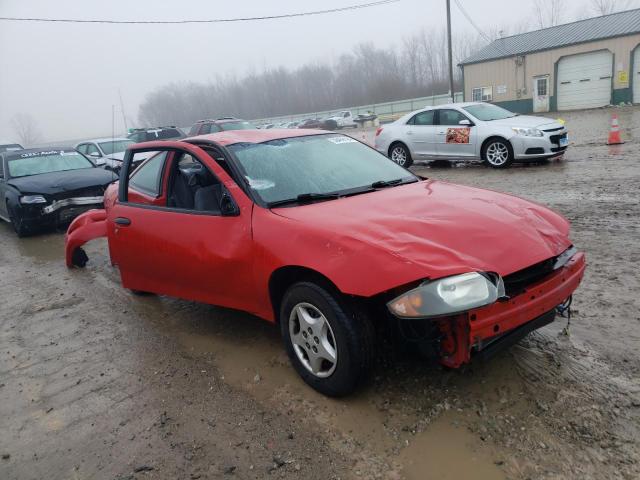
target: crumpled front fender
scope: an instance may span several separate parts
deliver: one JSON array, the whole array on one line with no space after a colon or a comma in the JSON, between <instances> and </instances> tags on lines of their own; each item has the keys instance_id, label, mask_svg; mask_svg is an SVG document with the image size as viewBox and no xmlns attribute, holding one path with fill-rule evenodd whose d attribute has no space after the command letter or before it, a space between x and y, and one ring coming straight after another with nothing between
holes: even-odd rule
<instances>
[{"instance_id":1,"label":"crumpled front fender","mask_svg":"<svg viewBox=\"0 0 640 480\"><path fill-rule=\"evenodd\" d=\"M107 236L107 212L103 209L94 209L86 212L75 218L69 226L65 236L65 253L66 265L70 268L74 266L79 267L84 267L88 259L85 252L81 247L89 241L98 238Z\"/></svg>"}]
</instances>

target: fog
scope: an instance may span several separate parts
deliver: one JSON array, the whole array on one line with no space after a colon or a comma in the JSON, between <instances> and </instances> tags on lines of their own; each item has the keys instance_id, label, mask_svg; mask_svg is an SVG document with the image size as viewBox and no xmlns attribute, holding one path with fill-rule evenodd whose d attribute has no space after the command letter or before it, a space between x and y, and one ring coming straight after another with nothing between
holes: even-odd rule
<instances>
[{"instance_id":1,"label":"fog","mask_svg":"<svg viewBox=\"0 0 640 480\"><path fill-rule=\"evenodd\" d=\"M124 132L119 96L120 91L129 126L138 124L139 107L147 94L170 82L208 82L219 76L241 76L279 66L293 68L312 62L331 63L361 42L372 42L376 47L387 48L402 42L403 37L421 29L440 28L445 24L445 0L402 0L397 3L352 11L296 18L233 23L165 25L131 25L52 23L0 21L0 139L19 140L11 121L17 114L29 114L36 120L41 142L67 140ZM0 0L0 16L124 20L171 20L227 18L269 15L335 8L366 2L362 0L326 0L319 2L284 0L227 2L204 0L183 0L179 2L102 0ZM535 0L460 0L482 31L516 31L532 20ZM564 0L565 22L583 16L589 0ZM476 32L452 1L453 32Z\"/></svg>"}]
</instances>

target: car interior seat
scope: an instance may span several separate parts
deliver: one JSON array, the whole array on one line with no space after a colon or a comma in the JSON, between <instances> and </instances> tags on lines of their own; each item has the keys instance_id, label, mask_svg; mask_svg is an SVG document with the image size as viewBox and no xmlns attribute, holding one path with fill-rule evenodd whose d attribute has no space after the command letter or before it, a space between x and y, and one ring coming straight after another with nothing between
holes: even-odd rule
<instances>
[{"instance_id":1,"label":"car interior seat","mask_svg":"<svg viewBox=\"0 0 640 480\"><path fill-rule=\"evenodd\" d=\"M171 193L169 197L169 206L179 208L188 209L190 210L194 208L194 193L190 184L190 177L189 173L185 172L178 168L175 173Z\"/></svg>"}]
</instances>

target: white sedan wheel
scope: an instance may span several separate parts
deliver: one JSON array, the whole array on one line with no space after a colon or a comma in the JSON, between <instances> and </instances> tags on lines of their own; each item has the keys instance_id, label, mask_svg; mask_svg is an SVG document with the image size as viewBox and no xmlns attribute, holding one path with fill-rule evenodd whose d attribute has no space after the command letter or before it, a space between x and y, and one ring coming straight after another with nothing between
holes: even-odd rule
<instances>
[{"instance_id":1,"label":"white sedan wheel","mask_svg":"<svg viewBox=\"0 0 640 480\"><path fill-rule=\"evenodd\" d=\"M486 149L485 157L488 163L493 166L498 167L503 166L509 159L510 154L507 146L503 142L495 141L488 145Z\"/></svg>"},{"instance_id":2,"label":"white sedan wheel","mask_svg":"<svg viewBox=\"0 0 640 480\"><path fill-rule=\"evenodd\" d=\"M405 166L407 162L407 150L402 146L398 145L392 149L391 155L391 159L395 162L401 166Z\"/></svg>"}]
</instances>

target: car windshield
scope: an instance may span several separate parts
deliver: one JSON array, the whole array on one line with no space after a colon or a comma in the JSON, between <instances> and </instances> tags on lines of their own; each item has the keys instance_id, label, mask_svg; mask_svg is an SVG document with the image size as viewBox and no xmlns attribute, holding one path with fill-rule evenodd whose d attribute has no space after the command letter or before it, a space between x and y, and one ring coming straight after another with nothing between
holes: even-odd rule
<instances>
[{"instance_id":1,"label":"car windshield","mask_svg":"<svg viewBox=\"0 0 640 480\"><path fill-rule=\"evenodd\" d=\"M14 178L61 171L76 170L80 169L93 168L94 166L86 157L75 151L64 151L52 150L54 151L24 153L19 156L8 159L8 169L10 177Z\"/></svg>"},{"instance_id":2,"label":"car windshield","mask_svg":"<svg viewBox=\"0 0 640 480\"><path fill-rule=\"evenodd\" d=\"M258 144L246 143L233 144L229 148L235 153L244 176L252 190L267 204L310 194L342 193L359 189L368 190L375 182L417 181L417 177L376 151L348 136L333 134L280 139Z\"/></svg>"},{"instance_id":3,"label":"car windshield","mask_svg":"<svg viewBox=\"0 0 640 480\"><path fill-rule=\"evenodd\" d=\"M232 130L253 129L257 128L254 125L247 121L239 121L237 122L226 122L219 124L222 130Z\"/></svg>"},{"instance_id":4,"label":"car windshield","mask_svg":"<svg viewBox=\"0 0 640 480\"><path fill-rule=\"evenodd\" d=\"M486 103L473 105L462 108L480 121L488 121L499 120L514 117L518 115L498 106Z\"/></svg>"},{"instance_id":5,"label":"car windshield","mask_svg":"<svg viewBox=\"0 0 640 480\"><path fill-rule=\"evenodd\" d=\"M105 155L109 155L115 153L122 152L126 150L128 146L134 143L132 140L113 140L115 141L100 142L99 145L101 149Z\"/></svg>"}]
</instances>

